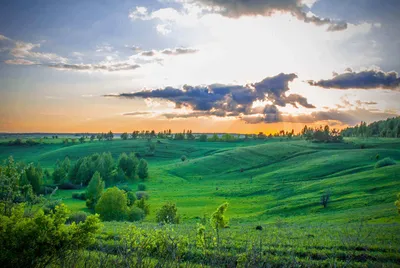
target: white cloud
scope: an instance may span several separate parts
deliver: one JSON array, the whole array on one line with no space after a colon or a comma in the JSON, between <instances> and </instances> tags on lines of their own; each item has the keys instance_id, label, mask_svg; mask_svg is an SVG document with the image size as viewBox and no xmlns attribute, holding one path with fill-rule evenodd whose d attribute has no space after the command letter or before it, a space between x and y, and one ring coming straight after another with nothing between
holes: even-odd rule
<instances>
[{"instance_id":1,"label":"white cloud","mask_svg":"<svg viewBox=\"0 0 400 268\"><path fill-rule=\"evenodd\" d=\"M6 64L19 65L33 65L37 63L34 62L29 60L21 59L9 59L11 60L6 60L5 62Z\"/></svg>"},{"instance_id":2,"label":"white cloud","mask_svg":"<svg viewBox=\"0 0 400 268\"><path fill-rule=\"evenodd\" d=\"M15 44L14 48L11 49L10 54L15 57L18 58L29 58L36 59L53 62L59 62L64 63L68 61L69 60L65 58L53 53L46 53L31 51L36 48L40 48L40 44L27 43L19 41L18 40Z\"/></svg>"},{"instance_id":3,"label":"white cloud","mask_svg":"<svg viewBox=\"0 0 400 268\"><path fill-rule=\"evenodd\" d=\"M148 14L147 9L146 7L141 7L139 6L137 7L129 13L129 18L131 18L133 20L147 20L151 19Z\"/></svg>"},{"instance_id":4,"label":"white cloud","mask_svg":"<svg viewBox=\"0 0 400 268\"><path fill-rule=\"evenodd\" d=\"M157 32L163 35L168 35L173 30L171 30L169 25L167 24L158 24L156 27Z\"/></svg>"},{"instance_id":5,"label":"white cloud","mask_svg":"<svg viewBox=\"0 0 400 268\"><path fill-rule=\"evenodd\" d=\"M114 49L110 44L106 43L99 45L96 46L96 52L112 52Z\"/></svg>"}]
</instances>

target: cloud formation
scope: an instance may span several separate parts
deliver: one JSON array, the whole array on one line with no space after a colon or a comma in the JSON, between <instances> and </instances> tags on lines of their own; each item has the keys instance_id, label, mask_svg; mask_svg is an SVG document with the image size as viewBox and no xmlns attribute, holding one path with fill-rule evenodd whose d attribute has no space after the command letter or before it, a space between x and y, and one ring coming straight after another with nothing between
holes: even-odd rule
<instances>
[{"instance_id":1,"label":"cloud formation","mask_svg":"<svg viewBox=\"0 0 400 268\"><path fill-rule=\"evenodd\" d=\"M383 89L396 90L396 91L400 89L400 78L397 72L385 72L377 70L371 70L358 72L354 72L350 69L346 69L348 72L334 76L332 79L315 81L312 80L307 82L312 86L319 86L324 88L337 89L342 89L344 90L353 88L358 89L374 89L379 88Z\"/></svg>"},{"instance_id":2,"label":"cloud formation","mask_svg":"<svg viewBox=\"0 0 400 268\"><path fill-rule=\"evenodd\" d=\"M391 112L386 112L376 111L372 109L365 109L357 108L352 110L343 110L331 109L327 111L319 111L313 112L309 114L303 114L295 116L291 115L283 115L279 112L270 114L269 119L259 115L255 116L247 116L241 117L245 122L251 124L274 122L288 122L295 123L310 124L317 123L322 121L337 122L348 125L355 125L362 121L371 122L388 118L398 116L398 114Z\"/></svg>"},{"instance_id":3,"label":"cloud formation","mask_svg":"<svg viewBox=\"0 0 400 268\"><path fill-rule=\"evenodd\" d=\"M146 57L152 57L158 55L176 56L180 55L193 54L198 52L199 51L198 49L181 47L179 48L167 49L156 51L158 50L150 50L141 52L140 55Z\"/></svg>"},{"instance_id":4,"label":"cloud formation","mask_svg":"<svg viewBox=\"0 0 400 268\"><path fill-rule=\"evenodd\" d=\"M222 15L232 18L238 18L244 16L270 16L277 12L289 13L306 23L311 23L319 26L324 25L328 25L327 31L339 31L347 29L347 23L343 22L335 22L327 18L320 18L314 15L308 16L306 12L304 11L306 7L306 1L298 0L266 0L262 1L258 0L194 0L190 1L201 5L205 6Z\"/></svg>"},{"instance_id":5,"label":"cloud formation","mask_svg":"<svg viewBox=\"0 0 400 268\"><path fill-rule=\"evenodd\" d=\"M16 41L3 35L0 35L0 52L7 52L15 58L4 61L6 64L21 65L30 65L37 64L42 62L51 63L67 63L68 59L53 53L48 53L33 51L40 48L42 44L37 44L24 42L20 41Z\"/></svg>"},{"instance_id":6,"label":"cloud formation","mask_svg":"<svg viewBox=\"0 0 400 268\"><path fill-rule=\"evenodd\" d=\"M194 111L188 114L167 114L166 117L171 118L176 117L222 116L231 116L238 117L246 115L253 115L257 114L263 117L266 122L274 122L280 120L280 115L277 106L283 107L290 104L297 108L299 105L308 108L316 108L308 102L306 98L297 94L292 94L286 95L286 92L290 90L288 84L296 78L297 74L286 74L282 73L276 76L266 78L260 82L249 84L245 86L236 85L213 84L206 86L195 86L185 85L181 88L168 87L161 89L149 90L145 90L133 93L124 93L117 95L107 95L116 97L127 98L158 99L167 100L173 102L176 108L189 107ZM270 102L264 107L252 107L255 101Z\"/></svg>"},{"instance_id":7,"label":"cloud formation","mask_svg":"<svg viewBox=\"0 0 400 268\"><path fill-rule=\"evenodd\" d=\"M47 67L53 68L59 70L81 71L103 71L110 72L121 71L134 70L141 67L137 64L123 63L113 63L111 64L59 64L47 65Z\"/></svg>"}]
</instances>

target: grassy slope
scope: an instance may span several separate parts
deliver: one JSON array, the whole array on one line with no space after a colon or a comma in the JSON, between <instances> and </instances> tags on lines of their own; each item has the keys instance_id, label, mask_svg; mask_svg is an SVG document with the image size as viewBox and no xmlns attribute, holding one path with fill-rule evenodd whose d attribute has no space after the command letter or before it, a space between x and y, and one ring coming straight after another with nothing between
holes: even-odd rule
<instances>
[{"instance_id":1,"label":"grassy slope","mask_svg":"<svg viewBox=\"0 0 400 268\"><path fill-rule=\"evenodd\" d=\"M153 220L157 209L166 201L176 202L183 219L190 222L202 217L204 213L209 214L221 203L227 201L231 204L227 214L233 221L248 222L273 222L279 217L291 222L352 222L362 218L374 222L389 222L400 221L393 204L396 192L400 192L400 165L374 169L375 157L378 153L381 158L389 156L400 162L400 141L389 139L347 140L352 142L340 144L315 144L302 141L282 141L274 139L266 142L253 141L230 143L207 143L184 141L163 141L157 145L155 157L145 157L150 163L151 179L147 182L151 198L152 212L148 220ZM147 149L147 141L116 141L110 142L94 142L65 147L60 144L51 144L26 147L0 146L0 158L4 158L11 154L18 160L39 161L44 168L52 168L56 160L69 156L71 160L97 152L110 151L116 159L121 152L138 152L144 155ZM59 195L72 210L85 210L85 202L71 199L71 191L60 191ZM322 209L319 203L320 196L327 189L333 194L328 209ZM185 162L180 161L180 155L186 155L189 160ZM360 149L360 144L364 144L365 149ZM137 181L131 186L136 187Z\"/></svg>"}]
</instances>

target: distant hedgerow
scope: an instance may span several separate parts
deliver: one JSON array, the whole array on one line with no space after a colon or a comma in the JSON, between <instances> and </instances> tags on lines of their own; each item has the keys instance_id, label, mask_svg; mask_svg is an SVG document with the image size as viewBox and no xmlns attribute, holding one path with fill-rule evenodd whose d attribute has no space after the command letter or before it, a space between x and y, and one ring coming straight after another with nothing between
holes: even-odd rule
<instances>
[{"instance_id":1,"label":"distant hedgerow","mask_svg":"<svg viewBox=\"0 0 400 268\"><path fill-rule=\"evenodd\" d=\"M375 164L375 168L379 168L392 165L395 165L396 163L392 158L388 157L385 158L379 161Z\"/></svg>"}]
</instances>

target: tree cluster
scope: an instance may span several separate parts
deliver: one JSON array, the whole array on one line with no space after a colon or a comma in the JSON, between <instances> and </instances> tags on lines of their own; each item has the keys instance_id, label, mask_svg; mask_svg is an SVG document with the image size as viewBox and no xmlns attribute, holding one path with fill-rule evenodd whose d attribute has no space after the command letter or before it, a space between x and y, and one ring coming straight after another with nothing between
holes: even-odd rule
<instances>
[{"instance_id":1,"label":"tree cluster","mask_svg":"<svg viewBox=\"0 0 400 268\"><path fill-rule=\"evenodd\" d=\"M375 137L396 138L400 138L400 117L393 118L389 118L385 120L376 121L368 125L364 122L362 122L356 126L347 128L342 131L342 135L346 137Z\"/></svg>"},{"instance_id":2,"label":"tree cluster","mask_svg":"<svg viewBox=\"0 0 400 268\"><path fill-rule=\"evenodd\" d=\"M336 128L332 129L327 125L323 126L325 127L320 126L319 128L313 128L305 126L302 131L301 133L304 138L313 142L334 142L334 143L343 141L343 138L339 130L335 129Z\"/></svg>"}]
</instances>

